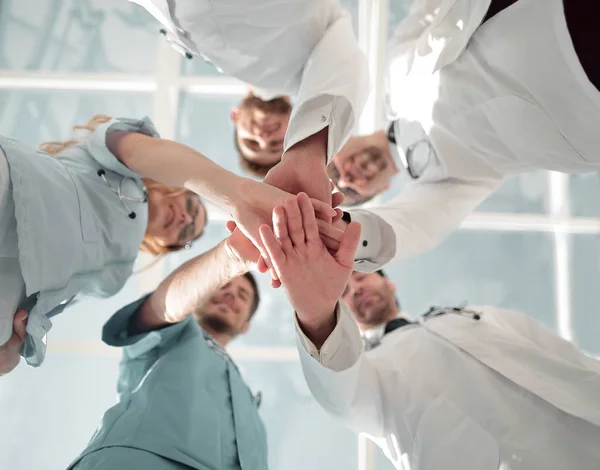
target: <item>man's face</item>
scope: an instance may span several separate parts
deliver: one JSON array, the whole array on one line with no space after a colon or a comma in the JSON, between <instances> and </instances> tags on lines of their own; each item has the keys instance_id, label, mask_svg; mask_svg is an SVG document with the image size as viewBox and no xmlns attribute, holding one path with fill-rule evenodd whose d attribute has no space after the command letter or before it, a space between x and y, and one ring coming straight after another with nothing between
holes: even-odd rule
<instances>
[{"instance_id":1,"label":"man's face","mask_svg":"<svg viewBox=\"0 0 600 470\"><path fill-rule=\"evenodd\" d=\"M342 296L342 300L347 304L354 316L361 329L367 329L381 324L388 321L396 316L398 310L394 293L395 289L394 285L387 279L376 273L363 273L355 271L351 276L347 286Z\"/></svg>"},{"instance_id":2,"label":"man's face","mask_svg":"<svg viewBox=\"0 0 600 470\"><path fill-rule=\"evenodd\" d=\"M231 112L231 118L237 128L237 143L244 158L259 165L263 166L279 162L283 152L283 144L288 125L291 112L291 104L288 97L281 97L268 101L263 101L250 93L243 100L238 108L233 108Z\"/></svg>"},{"instance_id":3,"label":"man's face","mask_svg":"<svg viewBox=\"0 0 600 470\"><path fill-rule=\"evenodd\" d=\"M393 176L398 173L388 149L370 145L362 147L351 153L341 152L334 157L328 168L328 174L340 191L344 193L350 201L364 199L383 192L389 187ZM358 137L352 139L362 139Z\"/></svg>"},{"instance_id":4,"label":"man's face","mask_svg":"<svg viewBox=\"0 0 600 470\"><path fill-rule=\"evenodd\" d=\"M215 292L208 302L204 305L201 311L196 314L199 324L210 333L211 332L228 335L232 338L247 331L249 326L249 319L255 295L252 285L248 279L243 276L235 278Z\"/></svg>"}]
</instances>

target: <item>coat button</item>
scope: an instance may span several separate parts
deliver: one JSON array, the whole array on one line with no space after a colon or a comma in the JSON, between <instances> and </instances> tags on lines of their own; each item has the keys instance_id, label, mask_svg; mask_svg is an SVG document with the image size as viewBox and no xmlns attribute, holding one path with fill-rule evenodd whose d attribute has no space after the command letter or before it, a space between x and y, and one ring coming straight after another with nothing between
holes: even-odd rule
<instances>
[{"instance_id":1,"label":"coat button","mask_svg":"<svg viewBox=\"0 0 600 470\"><path fill-rule=\"evenodd\" d=\"M185 57L190 60L194 57L193 56L190 52L186 51L185 53Z\"/></svg>"},{"instance_id":2,"label":"coat button","mask_svg":"<svg viewBox=\"0 0 600 470\"><path fill-rule=\"evenodd\" d=\"M162 27L159 31L159 32L162 36L166 36L166 30L163 28Z\"/></svg>"}]
</instances>

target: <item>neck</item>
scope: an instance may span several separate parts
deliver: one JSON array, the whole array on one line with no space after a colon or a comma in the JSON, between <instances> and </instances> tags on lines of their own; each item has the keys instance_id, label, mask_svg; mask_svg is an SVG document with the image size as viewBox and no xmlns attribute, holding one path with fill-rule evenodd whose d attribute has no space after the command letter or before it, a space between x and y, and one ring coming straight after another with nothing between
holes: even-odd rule
<instances>
[{"instance_id":1,"label":"neck","mask_svg":"<svg viewBox=\"0 0 600 470\"><path fill-rule=\"evenodd\" d=\"M217 332L208 328L203 328L216 342L224 348L226 348L228 344L232 341L233 338L229 335L227 333L223 333Z\"/></svg>"},{"instance_id":2,"label":"neck","mask_svg":"<svg viewBox=\"0 0 600 470\"><path fill-rule=\"evenodd\" d=\"M394 307L385 318L383 321L376 323L358 323L359 330L364 333L366 331L372 328L377 328L375 327L386 325L390 321L398 317L402 317L407 319L409 319L408 315L404 314L399 311L397 307Z\"/></svg>"}]
</instances>

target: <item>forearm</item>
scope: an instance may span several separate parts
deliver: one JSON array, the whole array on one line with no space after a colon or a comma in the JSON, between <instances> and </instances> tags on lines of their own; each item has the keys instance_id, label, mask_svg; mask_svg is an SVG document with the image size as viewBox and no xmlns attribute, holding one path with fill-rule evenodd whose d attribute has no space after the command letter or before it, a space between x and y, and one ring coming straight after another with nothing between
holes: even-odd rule
<instances>
[{"instance_id":1,"label":"forearm","mask_svg":"<svg viewBox=\"0 0 600 470\"><path fill-rule=\"evenodd\" d=\"M154 138L138 133L128 133L120 131L115 131L107 135L107 146L120 160L132 170L143 176L171 186L186 188L200 195L225 210L230 210L239 193L238 186L243 179L224 169L200 153L182 144L172 141Z\"/></svg>"},{"instance_id":2,"label":"forearm","mask_svg":"<svg viewBox=\"0 0 600 470\"><path fill-rule=\"evenodd\" d=\"M247 269L243 263L234 261L227 252L225 240L211 250L188 261L167 277L151 295L140 309L132 324L133 333L140 333L163 327L169 324L177 323L185 319L188 314L196 310L205 303L218 288L232 279L244 273Z\"/></svg>"}]
</instances>

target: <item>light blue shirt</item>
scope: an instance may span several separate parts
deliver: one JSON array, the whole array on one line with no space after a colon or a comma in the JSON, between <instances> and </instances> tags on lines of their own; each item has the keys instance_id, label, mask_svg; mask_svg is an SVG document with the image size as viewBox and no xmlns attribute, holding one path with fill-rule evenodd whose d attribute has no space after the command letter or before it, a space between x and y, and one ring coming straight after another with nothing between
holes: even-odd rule
<instances>
[{"instance_id":1,"label":"light blue shirt","mask_svg":"<svg viewBox=\"0 0 600 470\"><path fill-rule=\"evenodd\" d=\"M106 133L117 130L142 133L158 138L150 119L139 120L127 119L114 119L98 128L85 139L61 152L57 158L5 137L0 137L0 145L7 158L13 190L18 239L19 261L26 288L26 295L37 302L29 314L27 329L28 336L22 352L29 365L40 366L45 354L45 336L52 324L46 315L60 313L75 295L82 294L106 297L113 295L120 290L131 273L147 225L148 215L147 203L143 201L145 189L140 176L121 163L106 147ZM136 215L132 220L115 191L120 184L124 195L133 199L125 202ZM97 173L103 169L108 186Z\"/></svg>"},{"instance_id":2,"label":"light blue shirt","mask_svg":"<svg viewBox=\"0 0 600 470\"><path fill-rule=\"evenodd\" d=\"M192 315L182 322L144 334L129 336L128 331L129 321L146 299L145 297L119 310L106 324L103 331L103 339L108 345L124 347L118 385L119 399L117 404L106 412L100 425L88 446L72 465L96 450L109 447L128 447L148 451L199 470L267 470L267 446L265 429L258 414L256 401L230 357L209 335L202 331Z\"/></svg>"}]
</instances>

